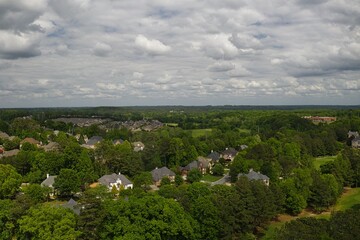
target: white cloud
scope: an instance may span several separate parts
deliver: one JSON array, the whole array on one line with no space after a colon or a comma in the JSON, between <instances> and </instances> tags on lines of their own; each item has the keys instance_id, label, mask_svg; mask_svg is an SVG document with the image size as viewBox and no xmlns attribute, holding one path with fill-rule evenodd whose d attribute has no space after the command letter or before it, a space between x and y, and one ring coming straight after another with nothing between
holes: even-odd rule
<instances>
[{"instance_id":1,"label":"white cloud","mask_svg":"<svg viewBox=\"0 0 360 240\"><path fill-rule=\"evenodd\" d=\"M93 50L94 55L102 57L104 57L111 53L112 49L110 45L103 43L97 42Z\"/></svg>"},{"instance_id":2,"label":"white cloud","mask_svg":"<svg viewBox=\"0 0 360 240\"><path fill-rule=\"evenodd\" d=\"M144 36L140 34L135 38L135 45L140 49L147 53L156 55L160 54L164 54L170 51L171 49L171 47L166 45L160 41L155 39L149 39Z\"/></svg>"},{"instance_id":3,"label":"white cloud","mask_svg":"<svg viewBox=\"0 0 360 240\"><path fill-rule=\"evenodd\" d=\"M247 1L243 0L203 1L185 0L180 2L163 0L116 1L110 0L97 1L85 0L0 0L0 101L8 107L43 106L120 105L203 104L291 104L358 104L360 100L359 94L360 54L360 1L349 2L340 0L291 1L277 0L269 1L257 0Z\"/></svg>"},{"instance_id":4,"label":"white cloud","mask_svg":"<svg viewBox=\"0 0 360 240\"><path fill-rule=\"evenodd\" d=\"M229 62L217 62L213 64L208 67L208 70L212 72L224 72L229 71L235 69L235 65L233 63Z\"/></svg>"}]
</instances>

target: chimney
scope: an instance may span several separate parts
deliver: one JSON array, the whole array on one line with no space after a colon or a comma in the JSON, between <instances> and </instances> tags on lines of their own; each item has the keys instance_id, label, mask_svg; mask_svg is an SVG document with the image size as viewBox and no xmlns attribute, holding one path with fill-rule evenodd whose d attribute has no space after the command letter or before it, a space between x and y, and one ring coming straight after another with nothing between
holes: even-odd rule
<instances>
[{"instance_id":1,"label":"chimney","mask_svg":"<svg viewBox=\"0 0 360 240\"><path fill-rule=\"evenodd\" d=\"M213 153L213 150L211 150L211 153Z\"/></svg>"},{"instance_id":2,"label":"chimney","mask_svg":"<svg viewBox=\"0 0 360 240\"><path fill-rule=\"evenodd\" d=\"M47 176L48 179L50 175L47 173L46 177Z\"/></svg>"},{"instance_id":3,"label":"chimney","mask_svg":"<svg viewBox=\"0 0 360 240\"><path fill-rule=\"evenodd\" d=\"M121 175L121 172L119 172L118 175Z\"/></svg>"}]
</instances>

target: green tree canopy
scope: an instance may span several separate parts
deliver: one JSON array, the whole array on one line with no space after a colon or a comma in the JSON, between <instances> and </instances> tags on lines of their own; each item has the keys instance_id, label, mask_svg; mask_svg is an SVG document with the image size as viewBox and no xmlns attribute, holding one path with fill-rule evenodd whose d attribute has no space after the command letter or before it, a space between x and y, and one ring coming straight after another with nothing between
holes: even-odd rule
<instances>
[{"instance_id":1,"label":"green tree canopy","mask_svg":"<svg viewBox=\"0 0 360 240\"><path fill-rule=\"evenodd\" d=\"M59 206L55 206L47 204L42 204L37 206L30 208L26 215L24 216L18 221L19 225L19 237L22 239L47 240L50 239L57 240L61 240L65 239L74 240L80 236L81 232L76 230L76 218L74 214L71 210Z\"/></svg>"},{"instance_id":2,"label":"green tree canopy","mask_svg":"<svg viewBox=\"0 0 360 240\"><path fill-rule=\"evenodd\" d=\"M22 179L21 175L17 173L14 167L10 165L6 165L0 164L0 199L13 197L18 190L21 184Z\"/></svg>"},{"instance_id":3,"label":"green tree canopy","mask_svg":"<svg viewBox=\"0 0 360 240\"><path fill-rule=\"evenodd\" d=\"M55 179L54 188L58 190L60 194L61 195L68 196L80 190L80 187L81 183L78 174L75 170L69 169L61 169L59 174Z\"/></svg>"}]
</instances>

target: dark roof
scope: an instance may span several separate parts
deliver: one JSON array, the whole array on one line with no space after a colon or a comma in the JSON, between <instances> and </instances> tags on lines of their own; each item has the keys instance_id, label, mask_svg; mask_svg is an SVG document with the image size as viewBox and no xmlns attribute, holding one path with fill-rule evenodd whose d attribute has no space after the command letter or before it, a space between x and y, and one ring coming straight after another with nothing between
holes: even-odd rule
<instances>
[{"instance_id":1,"label":"dark roof","mask_svg":"<svg viewBox=\"0 0 360 240\"><path fill-rule=\"evenodd\" d=\"M103 138L99 136L94 136L90 138L86 143L86 145L94 145L99 142L103 140Z\"/></svg>"},{"instance_id":2,"label":"dark roof","mask_svg":"<svg viewBox=\"0 0 360 240\"><path fill-rule=\"evenodd\" d=\"M68 202L62 205L63 207L68 208L74 212L75 214L80 215L80 207L77 202L73 199L71 198Z\"/></svg>"},{"instance_id":3,"label":"dark roof","mask_svg":"<svg viewBox=\"0 0 360 240\"><path fill-rule=\"evenodd\" d=\"M53 186L53 185L55 181L55 178L58 176L50 176L46 178L41 184L41 186L49 186L47 187Z\"/></svg>"},{"instance_id":4,"label":"dark roof","mask_svg":"<svg viewBox=\"0 0 360 240\"><path fill-rule=\"evenodd\" d=\"M125 177L125 176L121 174L116 174L114 173L110 175L105 175L98 179L98 182L103 185L108 186L111 184L109 183L116 183L116 182L119 178L124 186L125 185L132 184L132 182Z\"/></svg>"},{"instance_id":5,"label":"dark roof","mask_svg":"<svg viewBox=\"0 0 360 240\"><path fill-rule=\"evenodd\" d=\"M233 148L226 148L228 149L224 150L222 154L225 155L230 155L235 156L238 152Z\"/></svg>"},{"instance_id":6,"label":"dark roof","mask_svg":"<svg viewBox=\"0 0 360 240\"><path fill-rule=\"evenodd\" d=\"M163 168L156 168L153 170L151 172L153 180L157 182L158 181L162 179L163 177L170 176L175 176L175 173L166 167L161 167Z\"/></svg>"},{"instance_id":7,"label":"dark roof","mask_svg":"<svg viewBox=\"0 0 360 240\"><path fill-rule=\"evenodd\" d=\"M114 141L113 139L113 144L117 144L117 143L121 144L125 141L122 139L115 139Z\"/></svg>"},{"instance_id":8,"label":"dark roof","mask_svg":"<svg viewBox=\"0 0 360 240\"><path fill-rule=\"evenodd\" d=\"M189 171L193 169L197 169L199 164L197 160L196 160L194 161L193 161L184 167L181 168L181 170L185 170Z\"/></svg>"},{"instance_id":9,"label":"dark roof","mask_svg":"<svg viewBox=\"0 0 360 240\"><path fill-rule=\"evenodd\" d=\"M214 161L216 161L220 159L220 154L218 152L214 151L210 153L207 157L213 160Z\"/></svg>"},{"instance_id":10,"label":"dark roof","mask_svg":"<svg viewBox=\"0 0 360 240\"><path fill-rule=\"evenodd\" d=\"M253 171L253 169L251 169L250 168L249 173L245 174L241 173L238 174L238 177L242 176L246 176L249 180L269 180L269 177L258 172Z\"/></svg>"}]
</instances>

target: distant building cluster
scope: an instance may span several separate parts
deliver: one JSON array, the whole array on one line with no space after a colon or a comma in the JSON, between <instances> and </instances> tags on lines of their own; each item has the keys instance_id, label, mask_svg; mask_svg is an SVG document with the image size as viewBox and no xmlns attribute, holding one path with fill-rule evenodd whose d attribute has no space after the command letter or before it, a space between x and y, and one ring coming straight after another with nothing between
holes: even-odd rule
<instances>
[{"instance_id":1,"label":"distant building cluster","mask_svg":"<svg viewBox=\"0 0 360 240\"><path fill-rule=\"evenodd\" d=\"M337 120L336 117L328 117L312 116L305 116L302 118L310 120L314 123L316 124L321 123L331 123L336 121Z\"/></svg>"}]
</instances>

